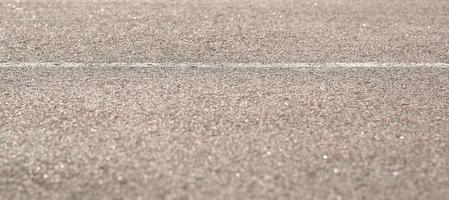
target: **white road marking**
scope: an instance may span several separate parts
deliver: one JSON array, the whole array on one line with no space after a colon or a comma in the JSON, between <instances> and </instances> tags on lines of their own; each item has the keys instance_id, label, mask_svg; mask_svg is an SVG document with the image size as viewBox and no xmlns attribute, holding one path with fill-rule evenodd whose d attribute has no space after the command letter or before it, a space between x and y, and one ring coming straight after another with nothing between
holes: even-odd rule
<instances>
[{"instance_id":1,"label":"white road marking","mask_svg":"<svg viewBox=\"0 0 449 200\"><path fill-rule=\"evenodd\" d=\"M72 67L142 67L146 68L146 67L189 68L393 68L397 67L401 68L430 67L449 68L449 63L382 63L368 62L336 63L216 63L218 64L212 63L83 63L61 62L8 62L4 63L0 63L0 67Z\"/></svg>"}]
</instances>

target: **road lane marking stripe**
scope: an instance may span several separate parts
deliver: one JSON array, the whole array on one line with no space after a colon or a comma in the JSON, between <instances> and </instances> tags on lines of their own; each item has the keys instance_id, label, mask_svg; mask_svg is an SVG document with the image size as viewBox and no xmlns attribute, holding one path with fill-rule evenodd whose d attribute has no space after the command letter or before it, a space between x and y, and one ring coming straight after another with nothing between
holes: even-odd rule
<instances>
[{"instance_id":1,"label":"road lane marking stripe","mask_svg":"<svg viewBox=\"0 0 449 200\"><path fill-rule=\"evenodd\" d=\"M449 63L386 63L364 62L340 63L335 62L331 63L197 63L193 62L189 63L117 63L83 63L61 62L6 62L4 63L0 63L0 67L125 67L162 68L166 67L167 68L393 68L397 67L402 68L427 67L449 68Z\"/></svg>"}]
</instances>

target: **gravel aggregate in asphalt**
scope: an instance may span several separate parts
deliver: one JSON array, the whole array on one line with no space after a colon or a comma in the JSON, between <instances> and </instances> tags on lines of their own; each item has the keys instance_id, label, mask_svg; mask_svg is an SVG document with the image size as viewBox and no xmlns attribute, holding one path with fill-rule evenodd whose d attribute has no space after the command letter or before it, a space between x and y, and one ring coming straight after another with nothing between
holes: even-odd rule
<instances>
[{"instance_id":1,"label":"gravel aggregate in asphalt","mask_svg":"<svg viewBox=\"0 0 449 200\"><path fill-rule=\"evenodd\" d=\"M113 62L193 62L212 63L235 62L283 63L312 62L404 62L409 63L438 62L449 63L449 1L443 0L281 0L140 0L133 1L119 0L19 0L0 0L0 62Z\"/></svg>"},{"instance_id":2,"label":"gravel aggregate in asphalt","mask_svg":"<svg viewBox=\"0 0 449 200\"><path fill-rule=\"evenodd\" d=\"M0 0L0 199L291 199L425 199L446 200L449 193L449 0L190 0Z\"/></svg>"},{"instance_id":3,"label":"gravel aggregate in asphalt","mask_svg":"<svg viewBox=\"0 0 449 200\"><path fill-rule=\"evenodd\" d=\"M114 67L25 67L0 67L0 199L436 199L445 200L449 194L449 67L340 68L332 67L308 68L275 68L215 67L203 68L181 67L129 67L125 65Z\"/></svg>"}]
</instances>

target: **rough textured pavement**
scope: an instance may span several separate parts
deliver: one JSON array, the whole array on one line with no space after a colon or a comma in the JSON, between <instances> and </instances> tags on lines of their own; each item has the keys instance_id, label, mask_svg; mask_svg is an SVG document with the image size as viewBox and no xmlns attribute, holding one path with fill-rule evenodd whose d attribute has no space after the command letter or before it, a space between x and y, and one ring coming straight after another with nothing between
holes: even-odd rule
<instances>
[{"instance_id":1,"label":"rough textured pavement","mask_svg":"<svg viewBox=\"0 0 449 200\"><path fill-rule=\"evenodd\" d=\"M449 68L416 67L410 68L237 68L224 66L213 68L176 67L124 67L0 67L0 199L416 199L446 199L449 195Z\"/></svg>"},{"instance_id":2,"label":"rough textured pavement","mask_svg":"<svg viewBox=\"0 0 449 200\"><path fill-rule=\"evenodd\" d=\"M0 62L64 61L71 62L209 62L217 63L226 62L364 62L372 61L383 62L449 62L449 0L443 0L197 0L138 0L134 1L118 0L21 0L0 0Z\"/></svg>"},{"instance_id":3,"label":"rough textured pavement","mask_svg":"<svg viewBox=\"0 0 449 200\"><path fill-rule=\"evenodd\" d=\"M103 0L0 0L0 199L233 199L426 199L446 200L449 193L449 0L296 0L224 0L151 0L147 1ZM268 63L269 68L253 63Z\"/></svg>"}]
</instances>

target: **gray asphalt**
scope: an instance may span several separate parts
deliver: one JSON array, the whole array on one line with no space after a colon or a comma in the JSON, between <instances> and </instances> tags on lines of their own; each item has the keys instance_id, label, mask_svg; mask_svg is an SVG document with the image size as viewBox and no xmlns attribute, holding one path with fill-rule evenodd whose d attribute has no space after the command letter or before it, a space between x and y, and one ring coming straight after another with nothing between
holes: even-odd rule
<instances>
[{"instance_id":1,"label":"gray asphalt","mask_svg":"<svg viewBox=\"0 0 449 200\"><path fill-rule=\"evenodd\" d=\"M0 62L129 62L206 62L211 63L234 62L259 62L263 63L296 62L441 62L449 63L449 1L445 0L245 0L138 0L134 1L116 0L18 0L0 0Z\"/></svg>"},{"instance_id":2,"label":"gray asphalt","mask_svg":"<svg viewBox=\"0 0 449 200\"><path fill-rule=\"evenodd\" d=\"M0 0L0 200L19 199L230 199L423 199L446 200L449 194L449 0L330 0L305 1L285 0L191 0L132 0Z\"/></svg>"},{"instance_id":3,"label":"gray asphalt","mask_svg":"<svg viewBox=\"0 0 449 200\"><path fill-rule=\"evenodd\" d=\"M164 67L129 67L125 65L113 67L86 66L82 67L0 67L0 199L442 199L449 197L449 67L440 67L342 68L328 67L317 64L321 68L253 68L222 66L201 68L190 66L168 65Z\"/></svg>"}]
</instances>

